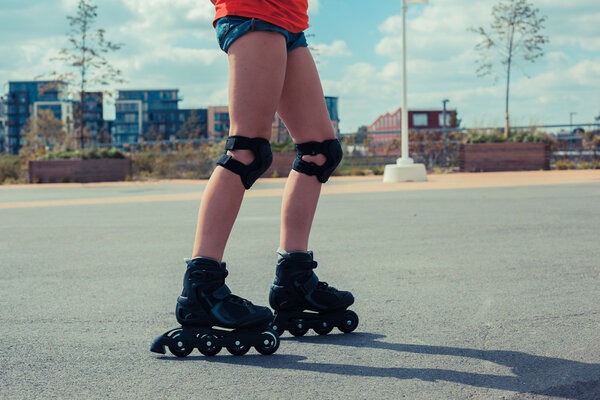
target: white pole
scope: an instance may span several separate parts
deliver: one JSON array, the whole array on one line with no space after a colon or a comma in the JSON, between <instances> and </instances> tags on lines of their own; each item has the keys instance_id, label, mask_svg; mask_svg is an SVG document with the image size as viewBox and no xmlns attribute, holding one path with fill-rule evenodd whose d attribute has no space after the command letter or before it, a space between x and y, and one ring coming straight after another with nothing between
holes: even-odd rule
<instances>
[{"instance_id":1,"label":"white pole","mask_svg":"<svg viewBox=\"0 0 600 400\"><path fill-rule=\"evenodd\" d=\"M408 165L413 164L413 160L409 156L409 143L408 120L407 91L407 78L406 55L406 15L407 7L406 0L403 0L402 9L402 87L402 102L401 125L402 134L401 149L401 159L397 160L397 163L403 165Z\"/></svg>"},{"instance_id":2,"label":"white pole","mask_svg":"<svg viewBox=\"0 0 600 400\"><path fill-rule=\"evenodd\" d=\"M403 0L402 9L402 71L402 77L403 83L401 123L402 135L402 157L396 160L396 164L389 164L385 166L383 178L383 182L427 181L427 176L424 164L415 164L413 160L409 157L408 112L407 97L407 79L406 56L406 20L407 2L417 4L427 4L427 0Z\"/></svg>"}]
</instances>

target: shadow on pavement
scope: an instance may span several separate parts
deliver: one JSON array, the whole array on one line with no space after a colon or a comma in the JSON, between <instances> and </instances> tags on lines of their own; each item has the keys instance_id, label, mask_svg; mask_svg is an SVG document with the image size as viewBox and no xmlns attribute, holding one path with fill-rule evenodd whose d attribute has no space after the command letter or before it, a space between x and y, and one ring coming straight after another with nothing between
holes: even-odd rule
<instances>
[{"instance_id":1,"label":"shadow on pavement","mask_svg":"<svg viewBox=\"0 0 600 400\"><path fill-rule=\"evenodd\" d=\"M498 375L431 368L407 368L326 363L304 362L308 358L303 356L276 354L267 357L259 355L248 355L241 357L218 356L211 358L200 356L193 356L182 359L171 357L159 357L163 359L172 361L201 360L217 363L243 365L266 368L289 369L341 375L384 377L403 379L419 379L425 381L445 381L480 387L517 392L560 397L577 400L600 399L600 364L590 364L557 358L538 356L515 351L473 349L441 346L390 343L381 341L386 336L368 333L354 333L322 336L283 337L282 341L295 341L318 344L378 349L406 353L441 355L479 359L509 367L515 376ZM547 382L553 382L552 387L547 387Z\"/></svg>"}]
</instances>

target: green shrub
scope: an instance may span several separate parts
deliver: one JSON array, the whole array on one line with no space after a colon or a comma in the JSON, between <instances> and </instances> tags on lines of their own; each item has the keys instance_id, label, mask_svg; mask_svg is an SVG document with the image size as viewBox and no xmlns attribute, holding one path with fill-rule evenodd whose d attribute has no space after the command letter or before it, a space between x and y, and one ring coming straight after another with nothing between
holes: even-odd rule
<instances>
[{"instance_id":1,"label":"green shrub","mask_svg":"<svg viewBox=\"0 0 600 400\"><path fill-rule=\"evenodd\" d=\"M14 183L20 180L23 172L23 160L18 156L0 156L0 184L5 183Z\"/></svg>"},{"instance_id":2,"label":"green shrub","mask_svg":"<svg viewBox=\"0 0 600 400\"><path fill-rule=\"evenodd\" d=\"M95 148L90 149L80 150L74 150L68 149L47 153L37 158L39 160L69 159L100 159L104 158L117 159L122 159L126 157L119 149L111 149L105 148L101 149Z\"/></svg>"},{"instance_id":3,"label":"green shrub","mask_svg":"<svg viewBox=\"0 0 600 400\"><path fill-rule=\"evenodd\" d=\"M463 143L501 143L505 142L520 143L550 143L554 140L549 136L541 132L530 131L526 132L511 132L508 138L505 137L503 133L497 131L492 133L480 132L474 132L465 134L463 138Z\"/></svg>"},{"instance_id":4,"label":"green shrub","mask_svg":"<svg viewBox=\"0 0 600 400\"><path fill-rule=\"evenodd\" d=\"M560 170L575 169L577 165L574 161L567 159L563 159L561 160L557 160L555 163L555 169Z\"/></svg>"},{"instance_id":5,"label":"green shrub","mask_svg":"<svg viewBox=\"0 0 600 400\"><path fill-rule=\"evenodd\" d=\"M156 154L149 152L145 152L136 154L132 157L133 171L137 174L146 172L150 174L154 171L156 162Z\"/></svg>"}]
</instances>

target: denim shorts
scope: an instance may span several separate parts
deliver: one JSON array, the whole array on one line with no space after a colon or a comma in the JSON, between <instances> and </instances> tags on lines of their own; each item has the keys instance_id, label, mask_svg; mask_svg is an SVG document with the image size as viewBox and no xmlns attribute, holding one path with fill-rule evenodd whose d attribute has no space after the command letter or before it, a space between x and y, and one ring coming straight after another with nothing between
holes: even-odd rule
<instances>
[{"instance_id":1,"label":"denim shorts","mask_svg":"<svg viewBox=\"0 0 600 400\"><path fill-rule=\"evenodd\" d=\"M254 18L235 16L225 16L217 20L215 24L215 28L220 48L226 53L233 42L240 37L249 32L256 31L264 31L277 32L283 34L286 40L286 44L288 52L296 48L308 46L305 36L303 32L297 33L293 33L283 28L260 19Z\"/></svg>"}]
</instances>

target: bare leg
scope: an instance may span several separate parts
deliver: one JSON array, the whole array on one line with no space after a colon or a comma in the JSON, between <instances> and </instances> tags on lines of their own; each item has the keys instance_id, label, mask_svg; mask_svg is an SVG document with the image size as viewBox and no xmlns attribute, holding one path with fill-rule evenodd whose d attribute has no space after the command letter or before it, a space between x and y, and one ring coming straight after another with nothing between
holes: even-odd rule
<instances>
[{"instance_id":1,"label":"bare leg","mask_svg":"<svg viewBox=\"0 0 600 400\"><path fill-rule=\"evenodd\" d=\"M277 111L290 131L293 140L297 143L302 143L312 141L322 141L335 138L335 134L329 118L320 81L317 70L309 50L305 46L289 52L284 87ZM307 251L309 236L321 189L321 184L316 177L302 174L292 170L287 180L283 195L281 227L280 247L287 251ZM304 156L304 161L312 161L319 165L325 162L324 155Z\"/></svg>"},{"instance_id":2,"label":"bare leg","mask_svg":"<svg viewBox=\"0 0 600 400\"><path fill-rule=\"evenodd\" d=\"M228 50L230 68L229 79L229 93L230 135L239 135L253 138L258 137L270 139L272 122L282 90L285 76L287 54L284 36L278 33L259 31L248 33L234 42ZM192 257L208 257L221 261L228 238L240 208L245 190L239 176L221 167L217 167L209 180L200 205L196 235ZM237 150L230 153L236 159L246 164L250 163L254 157L250 150Z\"/></svg>"}]
</instances>

